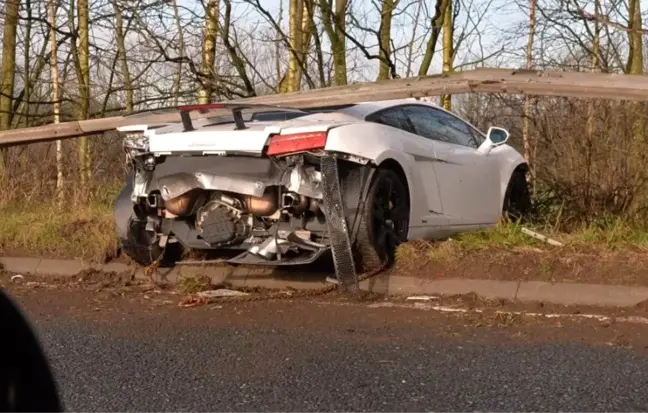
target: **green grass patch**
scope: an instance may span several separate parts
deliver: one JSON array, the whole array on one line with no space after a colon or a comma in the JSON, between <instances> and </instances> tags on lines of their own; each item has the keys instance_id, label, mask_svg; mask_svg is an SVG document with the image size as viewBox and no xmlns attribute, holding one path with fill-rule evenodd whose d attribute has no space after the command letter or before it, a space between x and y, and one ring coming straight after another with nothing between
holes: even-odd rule
<instances>
[{"instance_id":1,"label":"green grass patch","mask_svg":"<svg viewBox=\"0 0 648 413\"><path fill-rule=\"evenodd\" d=\"M448 262L458 258L467 253L486 250L509 251L528 251L549 250L559 248L565 248L573 251L594 252L608 252L625 250L642 252L648 250L648 231L645 227L622 221L613 219L582 226L570 232L563 232L555 231L550 225L523 225L515 223L500 223L491 229L457 234L448 240L439 242L419 241L402 244L396 252L396 262L404 267L408 267L412 263ZM563 243L565 247L556 247L523 233L522 228L526 228Z\"/></svg>"},{"instance_id":2,"label":"green grass patch","mask_svg":"<svg viewBox=\"0 0 648 413\"><path fill-rule=\"evenodd\" d=\"M0 252L5 255L12 255L35 256L88 260L98 262L104 261L115 253L117 247L114 228L112 207L103 202L92 202L90 206L62 208L50 205L29 206L23 205L14 205L0 209Z\"/></svg>"}]
</instances>

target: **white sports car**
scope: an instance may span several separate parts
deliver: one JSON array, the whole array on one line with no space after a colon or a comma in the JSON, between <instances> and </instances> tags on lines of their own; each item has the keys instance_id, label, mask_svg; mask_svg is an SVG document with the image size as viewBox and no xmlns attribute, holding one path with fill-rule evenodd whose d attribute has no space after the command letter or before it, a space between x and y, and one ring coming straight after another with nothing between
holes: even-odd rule
<instances>
[{"instance_id":1,"label":"white sports car","mask_svg":"<svg viewBox=\"0 0 648 413\"><path fill-rule=\"evenodd\" d=\"M144 266L162 258L170 245L195 250L233 250L230 264L294 265L313 262L325 253L348 250L357 270L373 268L393 256L396 245L407 240L444 238L458 232L476 230L495 225L504 213L518 217L528 212L531 204L525 176L528 167L522 155L506 143L509 135L505 129L491 127L486 134L448 111L429 103L409 99L372 102L304 110L255 105L223 104L180 107L182 122L119 127L131 169L129 179L116 204L115 219L124 252Z\"/></svg>"}]
</instances>

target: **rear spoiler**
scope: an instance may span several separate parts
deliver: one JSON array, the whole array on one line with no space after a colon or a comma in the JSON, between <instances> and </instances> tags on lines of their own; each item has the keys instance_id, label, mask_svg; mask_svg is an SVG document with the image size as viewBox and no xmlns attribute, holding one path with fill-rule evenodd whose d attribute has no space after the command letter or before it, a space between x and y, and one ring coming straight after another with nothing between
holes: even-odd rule
<instances>
[{"instance_id":1,"label":"rear spoiler","mask_svg":"<svg viewBox=\"0 0 648 413\"><path fill-rule=\"evenodd\" d=\"M288 108L268 105L256 104L236 104L219 103L215 104L203 104L180 106L179 109L182 122L185 132L196 130L194 129L190 113L196 111L202 114L209 114L210 111L225 110L230 111L233 117L236 126L235 130L242 130L247 128L243 118L242 111L246 109L252 109L254 113L283 111L281 112L298 112L303 113L303 110L295 108Z\"/></svg>"}]
</instances>

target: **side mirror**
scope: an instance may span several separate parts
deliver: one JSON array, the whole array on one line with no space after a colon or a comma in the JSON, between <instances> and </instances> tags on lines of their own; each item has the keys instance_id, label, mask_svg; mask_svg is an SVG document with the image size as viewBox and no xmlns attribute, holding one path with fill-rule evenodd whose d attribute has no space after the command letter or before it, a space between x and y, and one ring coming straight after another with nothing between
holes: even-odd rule
<instances>
[{"instance_id":1,"label":"side mirror","mask_svg":"<svg viewBox=\"0 0 648 413\"><path fill-rule=\"evenodd\" d=\"M486 139L479 148L478 151L487 154L495 147L499 146L507 142L509 138L509 133L506 129L497 127L489 127L487 134Z\"/></svg>"}]
</instances>

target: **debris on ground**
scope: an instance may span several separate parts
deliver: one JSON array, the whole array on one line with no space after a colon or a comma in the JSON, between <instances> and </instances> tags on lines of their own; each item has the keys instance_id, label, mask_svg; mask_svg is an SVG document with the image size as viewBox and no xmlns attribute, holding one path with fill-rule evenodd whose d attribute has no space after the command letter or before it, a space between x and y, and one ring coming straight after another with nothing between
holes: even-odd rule
<instances>
[{"instance_id":1,"label":"debris on ground","mask_svg":"<svg viewBox=\"0 0 648 413\"><path fill-rule=\"evenodd\" d=\"M194 307L206 304L208 303L208 300L204 298L196 296L188 296L183 299L178 305L180 307L187 308Z\"/></svg>"},{"instance_id":2,"label":"debris on ground","mask_svg":"<svg viewBox=\"0 0 648 413\"><path fill-rule=\"evenodd\" d=\"M410 296L406 298L406 300L413 301L424 301L437 300L441 297L437 296L434 296L423 295L419 296Z\"/></svg>"},{"instance_id":3,"label":"debris on ground","mask_svg":"<svg viewBox=\"0 0 648 413\"><path fill-rule=\"evenodd\" d=\"M550 238L537 232L530 230L526 228L521 228L521 232L527 235L549 244L550 245L555 246L562 247L565 245L564 244L556 240Z\"/></svg>"},{"instance_id":4,"label":"debris on ground","mask_svg":"<svg viewBox=\"0 0 648 413\"><path fill-rule=\"evenodd\" d=\"M18 274L11 276L11 279L10 277L11 282L15 282L15 283L19 282L23 282L24 280L24 276L19 274Z\"/></svg>"},{"instance_id":5,"label":"debris on ground","mask_svg":"<svg viewBox=\"0 0 648 413\"><path fill-rule=\"evenodd\" d=\"M223 289L210 290L198 292L196 295L199 297L207 299L240 296L246 296L251 294L245 292L234 290L222 288Z\"/></svg>"}]
</instances>

